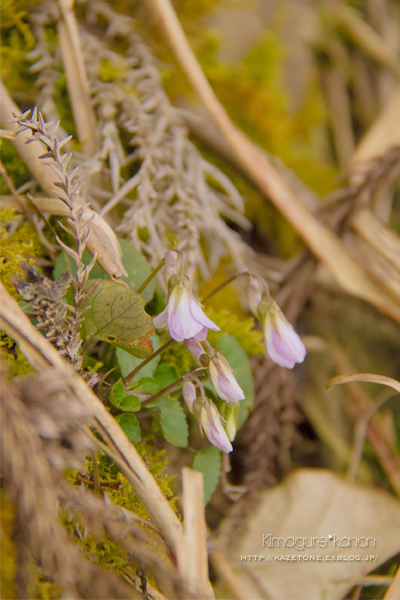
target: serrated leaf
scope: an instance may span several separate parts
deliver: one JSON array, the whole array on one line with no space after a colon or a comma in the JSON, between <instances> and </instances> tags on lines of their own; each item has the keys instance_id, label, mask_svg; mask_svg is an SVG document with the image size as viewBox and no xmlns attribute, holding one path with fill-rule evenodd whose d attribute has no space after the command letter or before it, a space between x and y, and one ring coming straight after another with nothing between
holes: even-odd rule
<instances>
[{"instance_id":1,"label":"serrated leaf","mask_svg":"<svg viewBox=\"0 0 400 600\"><path fill-rule=\"evenodd\" d=\"M238 429L243 425L247 418L249 412L254 400L254 392L253 379L248 358L245 352L238 342L235 337L224 333L216 342L216 346L233 368L235 372L235 376L240 386L243 390L245 395L245 400L239 402Z\"/></svg>"},{"instance_id":2,"label":"serrated leaf","mask_svg":"<svg viewBox=\"0 0 400 600\"><path fill-rule=\"evenodd\" d=\"M217 487L220 475L221 459L221 453L216 447L208 447L199 451L195 454L192 466L193 469L201 471L204 477L204 501L206 505Z\"/></svg>"},{"instance_id":3,"label":"serrated leaf","mask_svg":"<svg viewBox=\"0 0 400 600\"><path fill-rule=\"evenodd\" d=\"M112 281L104 280L95 280L96 286L94 290L82 303L82 307L89 307L83 316L84 320L82 328L83 337L105 341L130 353L139 358L147 358L153 351L151 340L151 335L153 331L152 318L144 311L144 300L140 295L125 287Z\"/></svg>"},{"instance_id":4,"label":"serrated leaf","mask_svg":"<svg viewBox=\"0 0 400 600\"><path fill-rule=\"evenodd\" d=\"M121 410L127 412L136 412L140 410L141 404L139 398L129 393L127 395L125 387L122 381L117 381L112 387L109 399L112 405Z\"/></svg>"},{"instance_id":5,"label":"serrated leaf","mask_svg":"<svg viewBox=\"0 0 400 600\"><path fill-rule=\"evenodd\" d=\"M128 394L121 400L120 404L121 408L126 412L136 412L140 410L141 406L141 405L140 401L138 397L133 395L134 394Z\"/></svg>"},{"instance_id":6,"label":"serrated leaf","mask_svg":"<svg viewBox=\"0 0 400 600\"><path fill-rule=\"evenodd\" d=\"M124 378L135 369L142 361L142 360L135 357L121 349L117 348L116 354L121 373ZM146 365L140 371L140 377L152 377L161 357L160 355ZM158 350L160 346L159 339L157 335L153 335L151 339L152 339L154 351Z\"/></svg>"},{"instance_id":7,"label":"serrated leaf","mask_svg":"<svg viewBox=\"0 0 400 600\"><path fill-rule=\"evenodd\" d=\"M135 292L151 273L151 268L140 251L135 248L128 240L118 240L122 251L122 262L129 276L120 278ZM53 275L56 279L63 271L68 270L68 265L64 253L60 253L55 262ZM89 279L102 279L111 280L105 272L97 262L89 274ZM157 280L153 279L141 294L147 304L153 297ZM84 265L88 265L93 258L86 249L83 254L82 261ZM72 274L74 277L76 273L76 265L74 261L69 261Z\"/></svg>"},{"instance_id":8,"label":"serrated leaf","mask_svg":"<svg viewBox=\"0 0 400 600\"><path fill-rule=\"evenodd\" d=\"M129 413L124 413L116 417L116 420L130 441L134 442L141 440L141 432L139 423L137 419L133 414Z\"/></svg>"},{"instance_id":9,"label":"serrated leaf","mask_svg":"<svg viewBox=\"0 0 400 600\"><path fill-rule=\"evenodd\" d=\"M168 395L165 395L148 405L148 408L157 408L161 411L160 420L163 433L166 440L173 445L184 448L187 447L188 441L188 427L185 414L178 400L172 398Z\"/></svg>"}]
</instances>

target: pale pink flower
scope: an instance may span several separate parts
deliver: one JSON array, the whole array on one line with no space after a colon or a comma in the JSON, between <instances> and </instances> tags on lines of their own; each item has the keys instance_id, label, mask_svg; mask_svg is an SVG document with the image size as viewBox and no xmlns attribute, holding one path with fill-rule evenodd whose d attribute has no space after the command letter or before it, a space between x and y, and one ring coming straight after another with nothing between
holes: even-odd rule
<instances>
[{"instance_id":1,"label":"pale pink flower","mask_svg":"<svg viewBox=\"0 0 400 600\"><path fill-rule=\"evenodd\" d=\"M179 342L192 338L202 341L206 340L208 328L214 331L220 331L216 324L211 321L204 313L199 302L194 297L191 291L188 277L183 277L171 290L168 300L166 309L153 319L154 328L161 329L167 325L172 339Z\"/></svg>"},{"instance_id":2,"label":"pale pink flower","mask_svg":"<svg viewBox=\"0 0 400 600\"><path fill-rule=\"evenodd\" d=\"M237 403L245 398L244 393L234 376L234 371L225 358L217 351L214 356L210 361L208 367L208 372L210 380L218 395L223 401Z\"/></svg>"},{"instance_id":3,"label":"pale pink flower","mask_svg":"<svg viewBox=\"0 0 400 600\"><path fill-rule=\"evenodd\" d=\"M250 309L257 318L258 315L258 306L262 299L262 292L263 288L259 280L250 276L250 281L247 287L247 296L249 304Z\"/></svg>"},{"instance_id":4,"label":"pale pink flower","mask_svg":"<svg viewBox=\"0 0 400 600\"><path fill-rule=\"evenodd\" d=\"M304 345L300 338L286 319L276 302L272 300L269 305L266 314L262 317L264 333L264 338L267 355L275 362L280 365L287 368L293 368L295 364L303 362L306 354L306 350Z\"/></svg>"},{"instance_id":5,"label":"pale pink flower","mask_svg":"<svg viewBox=\"0 0 400 600\"><path fill-rule=\"evenodd\" d=\"M189 381L187 381L183 384L182 393L183 397L190 411L193 412L193 405L195 401L197 396L196 391L196 389L193 383Z\"/></svg>"},{"instance_id":6,"label":"pale pink flower","mask_svg":"<svg viewBox=\"0 0 400 600\"><path fill-rule=\"evenodd\" d=\"M199 421L201 428L202 428L211 444L226 453L230 453L233 449L221 421L221 417L215 405L210 401L201 406L199 414Z\"/></svg>"}]
</instances>

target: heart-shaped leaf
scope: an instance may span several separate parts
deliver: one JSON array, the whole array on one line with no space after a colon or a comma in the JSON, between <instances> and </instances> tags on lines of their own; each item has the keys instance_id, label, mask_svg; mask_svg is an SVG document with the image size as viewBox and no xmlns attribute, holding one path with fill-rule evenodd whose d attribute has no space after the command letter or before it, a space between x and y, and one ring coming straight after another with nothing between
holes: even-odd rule
<instances>
[{"instance_id":1,"label":"heart-shaped leaf","mask_svg":"<svg viewBox=\"0 0 400 600\"><path fill-rule=\"evenodd\" d=\"M152 318L144 311L144 300L141 295L110 280L94 280L95 285L94 289L84 301L81 306L89 308L84 314L82 330L85 338L102 340L122 349L139 358L146 358L153 352L151 337L153 331Z\"/></svg>"}]
</instances>

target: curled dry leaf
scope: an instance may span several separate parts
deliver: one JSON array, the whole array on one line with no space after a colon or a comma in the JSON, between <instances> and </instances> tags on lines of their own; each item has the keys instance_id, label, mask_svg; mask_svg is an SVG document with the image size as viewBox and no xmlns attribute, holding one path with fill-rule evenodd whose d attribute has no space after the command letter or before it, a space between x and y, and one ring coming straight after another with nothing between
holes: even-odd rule
<instances>
[{"instance_id":1,"label":"curled dry leaf","mask_svg":"<svg viewBox=\"0 0 400 600\"><path fill-rule=\"evenodd\" d=\"M306 600L320 598L327 600L338 600L355 585L358 580L400 551L400 502L389 494L380 490L351 483L326 470L318 469L302 469L293 473L281 484L261 494L258 506L251 514L246 524L240 524L240 539L233 540L230 534L231 524L228 518L222 532L221 540L243 588L247 590L248 598L273 598L277 600ZM259 556L267 557L259 561Z\"/></svg>"},{"instance_id":2,"label":"curled dry leaf","mask_svg":"<svg viewBox=\"0 0 400 600\"><path fill-rule=\"evenodd\" d=\"M376 383L388 386L400 393L400 382L392 378L375 374L363 373L358 374L338 376L333 378L327 382L326 387L329 389L335 385L338 385L353 382L365 382Z\"/></svg>"}]
</instances>

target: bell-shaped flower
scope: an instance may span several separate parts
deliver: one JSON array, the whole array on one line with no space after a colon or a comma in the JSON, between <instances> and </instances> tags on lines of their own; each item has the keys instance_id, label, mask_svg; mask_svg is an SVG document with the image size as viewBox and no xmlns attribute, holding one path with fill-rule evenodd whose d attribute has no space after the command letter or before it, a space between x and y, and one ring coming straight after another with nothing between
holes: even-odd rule
<instances>
[{"instance_id":1,"label":"bell-shaped flower","mask_svg":"<svg viewBox=\"0 0 400 600\"><path fill-rule=\"evenodd\" d=\"M210 401L202 404L199 411L199 423L211 444L226 453L230 453L233 449L226 432L222 424L221 417L214 403Z\"/></svg>"},{"instance_id":2,"label":"bell-shaped flower","mask_svg":"<svg viewBox=\"0 0 400 600\"><path fill-rule=\"evenodd\" d=\"M280 365L287 368L293 368L295 364L303 362L306 354L306 350L304 345L300 338L293 328L288 322L280 309L274 300L260 303L258 310L263 325L265 346L267 355L275 362Z\"/></svg>"},{"instance_id":3,"label":"bell-shaped flower","mask_svg":"<svg viewBox=\"0 0 400 600\"><path fill-rule=\"evenodd\" d=\"M167 325L171 338L179 342L192 338L202 341L206 340L208 328L214 331L220 331L216 324L211 321L204 313L200 304L193 296L188 278L185 275L182 279L179 275L173 275L169 281L170 292L166 309L155 318L153 320L154 327L160 329Z\"/></svg>"},{"instance_id":4,"label":"bell-shaped flower","mask_svg":"<svg viewBox=\"0 0 400 600\"><path fill-rule=\"evenodd\" d=\"M225 358L221 353L217 351L210 361L208 367L208 372L210 380L218 395L223 401L237 403L245 397L243 391L234 377L234 371Z\"/></svg>"}]
</instances>

